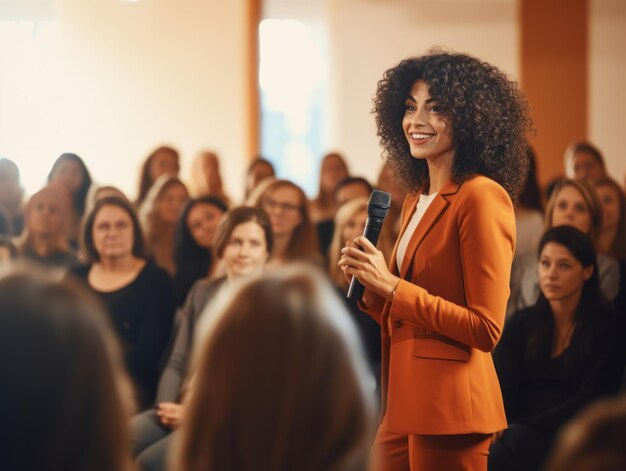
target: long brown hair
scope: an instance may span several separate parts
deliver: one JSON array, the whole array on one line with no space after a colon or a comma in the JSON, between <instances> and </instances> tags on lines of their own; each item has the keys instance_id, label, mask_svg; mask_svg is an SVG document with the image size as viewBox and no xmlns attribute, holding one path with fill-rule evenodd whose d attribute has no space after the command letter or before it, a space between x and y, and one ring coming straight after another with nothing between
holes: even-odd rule
<instances>
[{"instance_id":1,"label":"long brown hair","mask_svg":"<svg viewBox=\"0 0 626 471\"><path fill-rule=\"evenodd\" d=\"M355 329L343 304L321 274L311 273L311 267L293 266L258 277L233 290L225 304L212 311L213 322L200 351L197 373L192 384L190 401L174 458L174 468L189 471L260 471L297 469L301 471L364 470L371 436L370 403L365 379L367 374Z\"/></svg>"},{"instance_id":2,"label":"long brown hair","mask_svg":"<svg viewBox=\"0 0 626 471\"><path fill-rule=\"evenodd\" d=\"M619 219L616 233L607 253L608 255L617 259L622 262L626 262L626 197L620 185L614 180L609 177L606 177L595 182L595 187L605 186L610 188L614 192L617 197L619 205ZM621 276L626 276L625 274Z\"/></svg>"},{"instance_id":3,"label":"long brown hair","mask_svg":"<svg viewBox=\"0 0 626 471\"><path fill-rule=\"evenodd\" d=\"M127 426L131 413L132 390L122 366L121 355L102 307L87 293L70 281L58 282L28 266L0 278L0 376L6 387L0 388L0 459L3 469L60 471L74 469L98 471L132 470Z\"/></svg>"},{"instance_id":4,"label":"long brown hair","mask_svg":"<svg viewBox=\"0 0 626 471\"><path fill-rule=\"evenodd\" d=\"M262 193L257 203L256 207L263 208L264 200L269 197L277 190L281 188L292 188L298 193L299 203L299 210L301 218L301 222L294 230L288 246L286 255L289 261L296 260L310 259L319 254L319 245L316 231L309 214L308 201L304 192L299 186L287 180L276 180L270 184Z\"/></svg>"},{"instance_id":5,"label":"long brown hair","mask_svg":"<svg viewBox=\"0 0 626 471\"><path fill-rule=\"evenodd\" d=\"M174 157L179 170L180 167L180 158L178 153L174 148L167 146L160 146L153 151L146 159L141 167L138 194L135 204L138 208L142 204L147 194L154 182L150 174L150 169L153 162L159 154L168 154Z\"/></svg>"}]
</instances>

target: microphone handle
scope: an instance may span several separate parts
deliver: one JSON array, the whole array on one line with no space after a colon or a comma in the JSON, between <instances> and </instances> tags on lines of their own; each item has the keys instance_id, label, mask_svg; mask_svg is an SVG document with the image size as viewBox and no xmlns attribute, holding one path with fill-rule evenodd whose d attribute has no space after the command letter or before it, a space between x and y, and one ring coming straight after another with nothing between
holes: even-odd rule
<instances>
[{"instance_id":1,"label":"microphone handle","mask_svg":"<svg viewBox=\"0 0 626 471\"><path fill-rule=\"evenodd\" d=\"M382 218L368 217L365 226L363 234L365 238L369 240L376 247L384 219ZM364 287L357 278L353 276L349 288L347 297L354 304L362 298L364 291Z\"/></svg>"}]
</instances>

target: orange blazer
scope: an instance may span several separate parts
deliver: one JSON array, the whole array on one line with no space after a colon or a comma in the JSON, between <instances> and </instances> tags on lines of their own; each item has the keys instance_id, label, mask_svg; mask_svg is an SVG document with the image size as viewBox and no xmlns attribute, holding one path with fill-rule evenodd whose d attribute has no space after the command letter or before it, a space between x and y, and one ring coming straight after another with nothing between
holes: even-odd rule
<instances>
[{"instance_id":1,"label":"orange blazer","mask_svg":"<svg viewBox=\"0 0 626 471\"><path fill-rule=\"evenodd\" d=\"M476 176L459 185L448 182L431 203L412 236L400 268L396 263L397 241L389 265L390 270L401 278L391 302L366 290L360 307L381 324L382 346L382 413L386 414L389 432L401 434L448 434L491 433L506 428L507 424L498 380L490 353L496 345L501 335L509 291L509 280L515 241L515 222L512 202L504 189L494 181L484 176ZM401 234L405 231L420 195L410 193L404 201Z\"/></svg>"}]
</instances>

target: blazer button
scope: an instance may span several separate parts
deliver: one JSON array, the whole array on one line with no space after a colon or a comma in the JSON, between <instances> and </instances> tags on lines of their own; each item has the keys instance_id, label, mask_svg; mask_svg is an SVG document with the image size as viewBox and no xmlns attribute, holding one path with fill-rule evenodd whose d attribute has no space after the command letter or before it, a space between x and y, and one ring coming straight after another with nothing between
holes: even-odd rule
<instances>
[{"instance_id":1,"label":"blazer button","mask_svg":"<svg viewBox=\"0 0 626 471\"><path fill-rule=\"evenodd\" d=\"M401 328L403 325L403 321L399 320L394 320L393 325L396 328Z\"/></svg>"}]
</instances>

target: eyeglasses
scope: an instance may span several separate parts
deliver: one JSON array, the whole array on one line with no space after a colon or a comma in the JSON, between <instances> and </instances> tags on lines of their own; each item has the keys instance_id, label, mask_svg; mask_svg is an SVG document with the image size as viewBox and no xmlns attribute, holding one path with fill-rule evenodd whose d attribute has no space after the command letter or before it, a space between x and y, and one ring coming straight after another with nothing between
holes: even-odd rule
<instances>
[{"instance_id":1,"label":"eyeglasses","mask_svg":"<svg viewBox=\"0 0 626 471\"><path fill-rule=\"evenodd\" d=\"M300 211L300 207L301 206L289 203L279 202L268 197L263 200L263 205L264 209L268 210L272 210L279 209L285 212L296 212Z\"/></svg>"}]
</instances>

